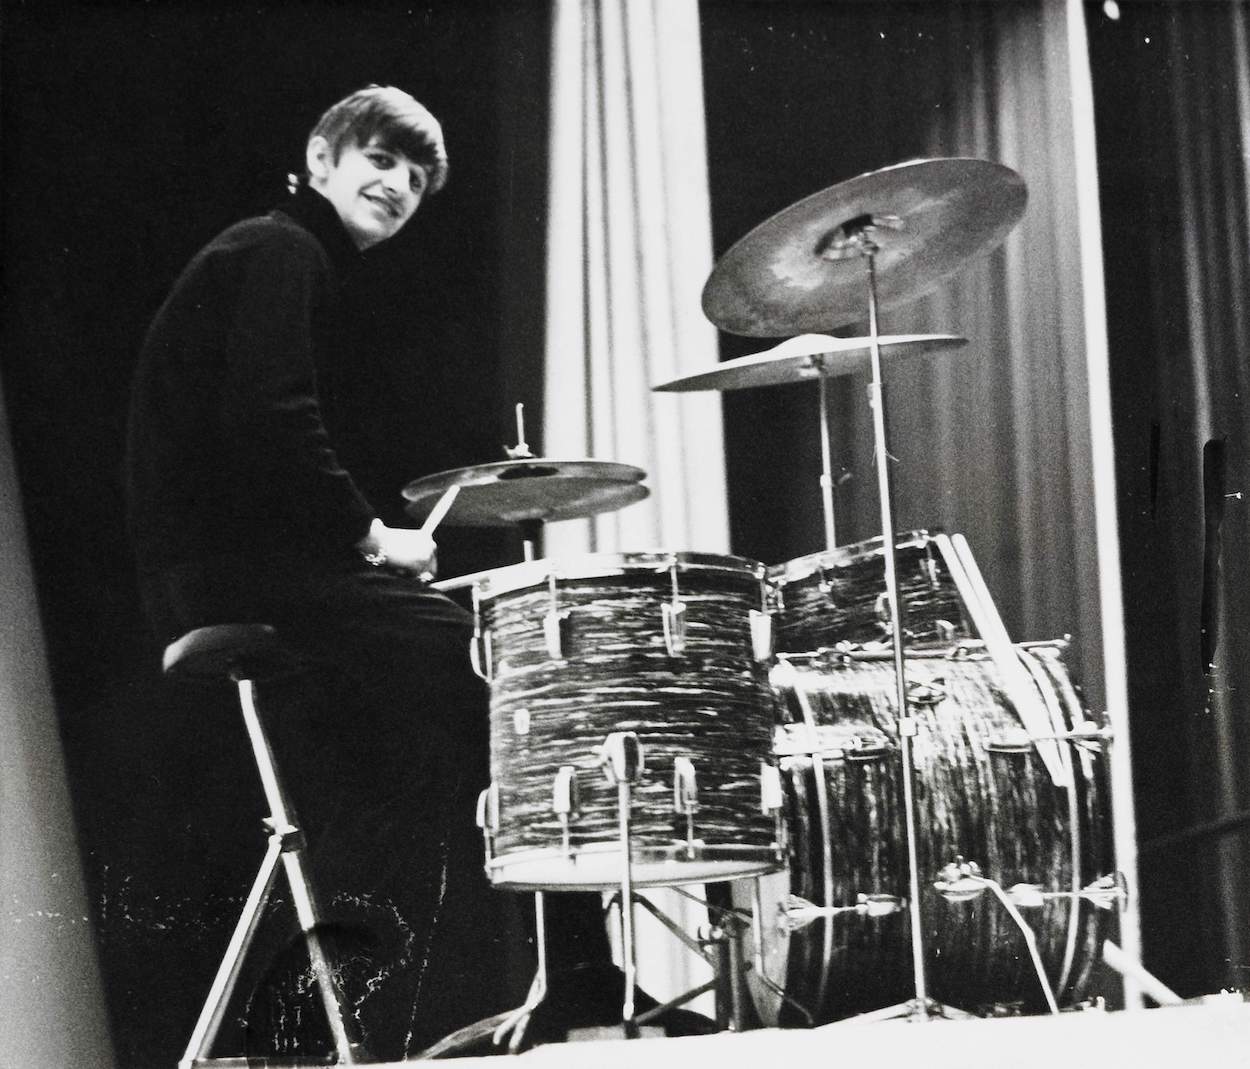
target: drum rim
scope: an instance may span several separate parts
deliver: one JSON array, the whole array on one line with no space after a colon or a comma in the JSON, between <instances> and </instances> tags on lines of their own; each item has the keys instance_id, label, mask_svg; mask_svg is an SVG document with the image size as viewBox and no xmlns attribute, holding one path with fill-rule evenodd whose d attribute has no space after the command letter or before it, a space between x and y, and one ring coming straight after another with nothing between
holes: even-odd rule
<instances>
[{"instance_id":1,"label":"drum rim","mask_svg":"<svg viewBox=\"0 0 1250 1069\"><path fill-rule=\"evenodd\" d=\"M883 554L884 539L880 534L859 542L847 544L809 554L769 567L767 571L768 579L775 584L782 585L807 578L825 566L845 565L874 556ZM895 532L895 544L898 549L920 548L935 542L940 529L932 528L921 528L912 530Z\"/></svg>"},{"instance_id":2,"label":"drum rim","mask_svg":"<svg viewBox=\"0 0 1250 1069\"><path fill-rule=\"evenodd\" d=\"M473 585L476 595L483 600L549 583L554 572L555 582L620 576L635 572L661 574L676 565L678 572L709 572L735 576L761 582L765 580L767 569L762 562L734 555L652 549L642 551L575 554L525 561L480 573Z\"/></svg>"}]
</instances>

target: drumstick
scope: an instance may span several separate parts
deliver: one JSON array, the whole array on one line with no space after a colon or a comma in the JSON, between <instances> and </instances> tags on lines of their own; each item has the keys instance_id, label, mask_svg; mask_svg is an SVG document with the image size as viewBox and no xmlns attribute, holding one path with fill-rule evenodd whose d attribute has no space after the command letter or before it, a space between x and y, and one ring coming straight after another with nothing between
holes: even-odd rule
<instances>
[{"instance_id":1,"label":"drumstick","mask_svg":"<svg viewBox=\"0 0 1250 1069\"><path fill-rule=\"evenodd\" d=\"M460 490L460 485L453 485L444 491L419 529L423 533L432 536L437 527L445 517L452 506Z\"/></svg>"}]
</instances>

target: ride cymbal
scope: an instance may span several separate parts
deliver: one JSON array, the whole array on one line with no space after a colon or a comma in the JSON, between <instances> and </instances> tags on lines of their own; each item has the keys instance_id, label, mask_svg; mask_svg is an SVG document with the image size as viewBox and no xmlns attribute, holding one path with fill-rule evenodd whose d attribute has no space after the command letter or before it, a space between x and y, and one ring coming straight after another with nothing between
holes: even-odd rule
<instances>
[{"instance_id":1,"label":"ride cymbal","mask_svg":"<svg viewBox=\"0 0 1250 1069\"><path fill-rule=\"evenodd\" d=\"M682 377L651 387L655 391L682 392L688 391L744 389L812 380L820 377L850 374L870 364L871 341L867 338L840 338L822 334L804 334L781 343L770 350L723 362L712 370ZM966 345L968 339L955 335L934 334L930 335L888 335L877 338L884 357L926 354Z\"/></svg>"},{"instance_id":2,"label":"ride cymbal","mask_svg":"<svg viewBox=\"0 0 1250 1069\"><path fill-rule=\"evenodd\" d=\"M864 174L801 200L762 223L735 244L715 266L703 290L702 306L707 319L727 332L746 336L783 337L829 330L867 319L868 285L862 238L873 243L878 309L924 295L961 267L966 261L999 245L1023 215L1028 196L1024 180L1007 166L983 160L962 158L917 159Z\"/></svg>"},{"instance_id":3,"label":"ride cymbal","mask_svg":"<svg viewBox=\"0 0 1250 1069\"><path fill-rule=\"evenodd\" d=\"M447 489L454 485L461 489L442 523L454 526L506 526L533 521L549 522L583 518L624 507L648 497L650 489L639 484L646 472L630 465L593 460L554 460L543 458L530 458L485 464L433 474L413 480L401 492L410 503L405 510L420 522Z\"/></svg>"}]
</instances>

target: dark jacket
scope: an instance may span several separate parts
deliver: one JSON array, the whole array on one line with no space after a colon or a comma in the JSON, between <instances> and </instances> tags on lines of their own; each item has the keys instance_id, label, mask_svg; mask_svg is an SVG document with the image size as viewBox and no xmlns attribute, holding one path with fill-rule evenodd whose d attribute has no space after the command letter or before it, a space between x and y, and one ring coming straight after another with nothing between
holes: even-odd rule
<instances>
[{"instance_id":1,"label":"dark jacket","mask_svg":"<svg viewBox=\"0 0 1250 1069\"><path fill-rule=\"evenodd\" d=\"M340 303L341 276L359 257L330 202L304 187L281 208L230 227L201 251L181 274L146 335L133 384L126 465L129 528L141 572L222 555L256 555L279 551L343 553L364 536L375 513L331 447L318 382L343 372L334 365L345 349Z\"/></svg>"}]
</instances>

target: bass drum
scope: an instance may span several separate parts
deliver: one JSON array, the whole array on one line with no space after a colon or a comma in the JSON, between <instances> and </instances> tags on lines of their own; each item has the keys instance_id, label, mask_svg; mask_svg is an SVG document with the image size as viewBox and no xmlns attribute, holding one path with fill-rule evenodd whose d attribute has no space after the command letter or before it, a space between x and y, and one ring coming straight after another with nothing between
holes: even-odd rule
<instances>
[{"instance_id":1,"label":"bass drum","mask_svg":"<svg viewBox=\"0 0 1250 1069\"><path fill-rule=\"evenodd\" d=\"M1099 747L1062 745L1073 786L1056 786L1020 726L991 659L962 645L942 653L914 651L908 655L909 705L919 728L914 743L918 854L928 996L952 1007L978 1013L1045 1011L1047 1004L1023 934L991 890L957 892L944 868L956 861L976 863L983 877L1016 891L1020 912L1033 930L1049 982L1060 1004L1081 1000L1115 911L1082 899L1075 893L1113 871L1106 762ZM789 872L761 882L766 981L753 983L761 1014L770 1025L818 1024L907 1002L915 996L907 903L908 877L893 661L889 655L827 654L786 657L772 673L780 718L776 742L785 787ZM1060 732L1090 727L1055 643L1016 647Z\"/></svg>"}]
</instances>

